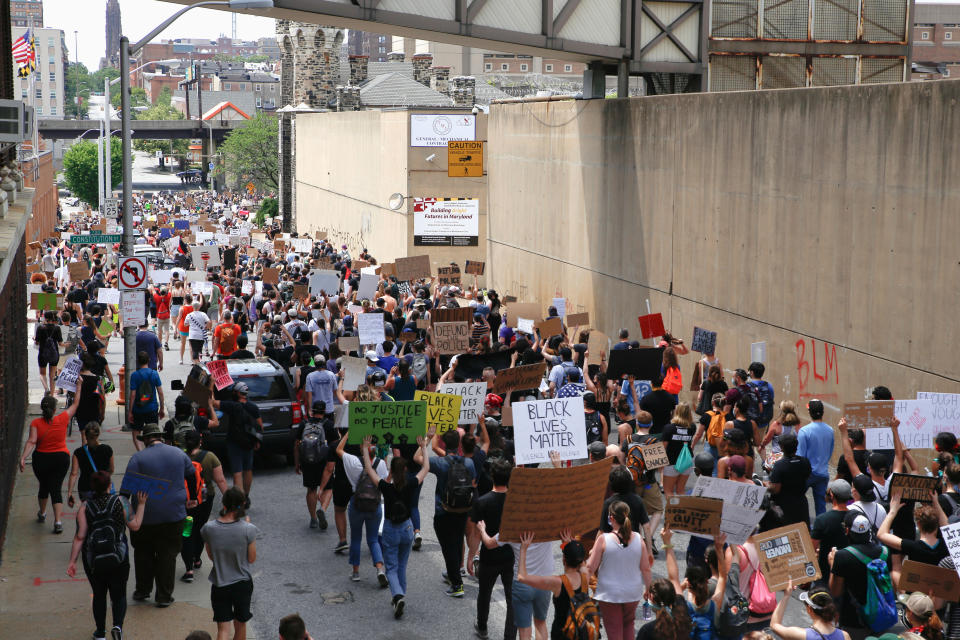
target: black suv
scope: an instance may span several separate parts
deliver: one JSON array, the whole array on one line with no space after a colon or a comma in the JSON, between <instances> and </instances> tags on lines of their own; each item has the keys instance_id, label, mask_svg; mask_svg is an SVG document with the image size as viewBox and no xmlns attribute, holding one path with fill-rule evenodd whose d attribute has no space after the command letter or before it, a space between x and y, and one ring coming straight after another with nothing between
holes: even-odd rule
<instances>
[{"instance_id":1,"label":"black suv","mask_svg":"<svg viewBox=\"0 0 960 640\"><path fill-rule=\"evenodd\" d=\"M227 370L235 382L244 382L249 388L247 400L256 404L260 412L264 431L263 443L260 449L260 453L279 453L291 458L295 433L293 429L301 423L301 407L289 377L283 368L270 358L262 357L257 359L227 360ZM205 445L216 450L225 450L226 433L224 430L212 429ZM214 397L218 400L233 400L232 391L228 387L221 391L214 391Z\"/></svg>"}]
</instances>

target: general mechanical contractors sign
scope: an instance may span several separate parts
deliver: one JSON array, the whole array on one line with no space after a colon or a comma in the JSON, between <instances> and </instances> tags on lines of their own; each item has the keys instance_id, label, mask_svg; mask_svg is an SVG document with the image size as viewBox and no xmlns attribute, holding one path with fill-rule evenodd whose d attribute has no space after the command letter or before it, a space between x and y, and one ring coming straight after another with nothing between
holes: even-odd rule
<instances>
[{"instance_id":1,"label":"general mechanical contractors sign","mask_svg":"<svg viewBox=\"0 0 960 640\"><path fill-rule=\"evenodd\" d=\"M450 113L448 114L410 114L410 147L447 147L449 141L471 141L476 140L476 116L472 115Z\"/></svg>"},{"instance_id":2,"label":"general mechanical contractors sign","mask_svg":"<svg viewBox=\"0 0 960 640\"><path fill-rule=\"evenodd\" d=\"M415 198L414 203L414 246L478 246L479 212L479 199L432 198Z\"/></svg>"}]
</instances>

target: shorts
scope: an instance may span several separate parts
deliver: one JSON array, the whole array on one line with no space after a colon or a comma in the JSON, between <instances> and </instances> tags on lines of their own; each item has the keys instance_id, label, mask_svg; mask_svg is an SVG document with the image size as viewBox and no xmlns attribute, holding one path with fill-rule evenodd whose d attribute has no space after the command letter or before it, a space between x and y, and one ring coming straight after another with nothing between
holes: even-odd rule
<instances>
[{"instance_id":1,"label":"shorts","mask_svg":"<svg viewBox=\"0 0 960 640\"><path fill-rule=\"evenodd\" d=\"M512 601L515 626L519 628L530 628L533 624L533 619L546 621L552 595L550 591L533 588L514 579L512 590Z\"/></svg>"},{"instance_id":2,"label":"shorts","mask_svg":"<svg viewBox=\"0 0 960 640\"><path fill-rule=\"evenodd\" d=\"M325 467L325 464L301 464L301 471L304 488L316 488L320 485Z\"/></svg>"},{"instance_id":3,"label":"shorts","mask_svg":"<svg viewBox=\"0 0 960 640\"><path fill-rule=\"evenodd\" d=\"M132 431L142 431L144 425L155 423L159 423L158 412L142 412L144 413L132 412L133 420L130 426Z\"/></svg>"},{"instance_id":4,"label":"shorts","mask_svg":"<svg viewBox=\"0 0 960 640\"><path fill-rule=\"evenodd\" d=\"M680 477L681 475L685 476L690 474L692 471L688 469L686 472L682 474L677 471L674 465L672 464L662 468L662 473L663 477L669 477L673 478Z\"/></svg>"},{"instance_id":5,"label":"shorts","mask_svg":"<svg viewBox=\"0 0 960 640\"><path fill-rule=\"evenodd\" d=\"M349 482L346 478L340 479L335 478L333 482L333 501L335 507L346 508L348 505L353 494L353 490Z\"/></svg>"},{"instance_id":6,"label":"shorts","mask_svg":"<svg viewBox=\"0 0 960 640\"><path fill-rule=\"evenodd\" d=\"M226 449L229 466L231 473L238 473L242 471L252 471L254 454L253 449L247 449L228 439L226 443Z\"/></svg>"},{"instance_id":7,"label":"shorts","mask_svg":"<svg viewBox=\"0 0 960 640\"><path fill-rule=\"evenodd\" d=\"M189 335L189 331L178 330L181 337L186 337Z\"/></svg>"},{"instance_id":8,"label":"shorts","mask_svg":"<svg viewBox=\"0 0 960 640\"><path fill-rule=\"evenodd\" d=\"M189 339L190 346L193 358L198 360L202 353L205 340L201 339Z\"/></svg>"},{"instance_id":9,"label":"shorts","mask_svg":"<svg viewBox=\"0 0 960 640\"><path fill-rule=\"evenodd\" d=\"M218 622L229 622L233 621L246 622L252 618L251 605L253 586L252 580L246 580L221 587L211 584L211 603L213 611L213 621Z\"/></svg>"},{"instance_id":10,"label":"shorts","mask_svg":"<svg viewBox=\"0 0 960 640\"><path fill-rule=\"evenodd\" d=\"M49 361L44 358L41 354L38 354L37 361L40 368L43 368L48 366L55 367L59 365L60 358L59 357L53 361Z\"/></svg>"},{"instance_id":11,"label":"shorts","mask_svg":"<svg viewBox=\"0 0 960 640\"><path fill-rule=\"evenodd\" d=\"M662 489L656 482L649 485L644 485L644 489L641 492L641 498L648 514L662 513L664 510L664 505Z\"/></svg>"}]
</instances>

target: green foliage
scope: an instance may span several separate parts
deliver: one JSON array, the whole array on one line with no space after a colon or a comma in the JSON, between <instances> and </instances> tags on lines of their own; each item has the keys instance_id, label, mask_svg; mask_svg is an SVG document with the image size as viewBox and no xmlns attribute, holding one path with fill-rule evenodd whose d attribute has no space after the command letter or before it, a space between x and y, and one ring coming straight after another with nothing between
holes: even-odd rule
<instances>
[{"instance_id":1,"label":"green foliage","mask_svg":"<svg viewBox=\"0 0 960 640\"><path fill-rule=\"evenodd\" d=\"M277 200L271 197L267 197L260 201L260 205L254 217L254 223L258 226L262 226L265 222L266 217L271 217L276 218L279 213L279 205Z\"/></svg>"},{"instance_id":2,"label":"green foliage","mask_svg":"<svg viewBox=\"0 0 960 640\"><path fill-rule=\"evenodd\" d=\"M177 158L179 164L184 167L189 142L185 139L177 139L173 140L135 140L133 145L135 150L147 152L152 155L159 149L165 156L169 155ZM161 100L163 94L161 93L156 104L143 111L136 114L136 120L182 120L186 117L179 111L171 106L169 100L165 103ZM137 128L134 123L133 128Z\"/></svg>"},{"instance_id":3,"label":"green foliage","mask_svg":"<svg viewBox=\"0 0 960 640\"><path fill-rule=\"evenodd\" d=\"M131 109L139 107L150 106L150 102L147 98L145 90L138 87L131 88L130 105ZM119 85L116 85L116 89L111 92L111 103L114 108L120 110L122 93L119 89ZM133 113L132 118L137 118L136 113Z\"/></svg>"},{"instance_id":4,"label":"green foliage","mask_svg":"<svg viewBox=\"0 0 960 640\"><path fill-rule=\"evenodd\" d=\"M82 140L72 145L63 156L64 175L67 188L83 201L98 207L99 201L97 144L93 141ZM111 141L111 170L112 184L115 188L122 180L122 147L120 139L113 137Z\"/></svg>"},{"instance_id":5,"label":"green foliage","mask_svg":"<svg viewBox=\"0 0 960 640\"><path fill-rule=\"evenodd\" d=\"M82 63L77 64L70 61L67 67L64 79L65 103L66 116L77 117L77 108L74 99L79 85L79 94L82 99L79 110L82 117L86 115L90 95L94 94L99 95L104 91L104 79L113 79L119 77L119 72L116 68L108 67L91 73ZM115 105L119 106L119 88L115 88L113 94L118 97Z\"/></svg>"},{"instance_id":6,"label":"green foliage","mask_svg":"<svg viewBox=\"0 0 960 640\"><path fill-rule=\"evenodd\" d=\"M215 170L215 175L220 175L226 170L229 174L235 187L239 187L251 180L260 191L274 191L278 189L278 124L276 119L260 112L241 127L231 132L221 147L224 159L224 164Z\"/></svg>"},{"instance_id":7,"label":"green foliage","mask_svg":"<svg viewBox=\"0 0 960 640\"><path fill-rule=\"evenodd\" d=\"M171 106L172 102L172 92L169 87L164 87L158 95L157 97L156 104L159 105Z\"/></svg>"}]
</instances>

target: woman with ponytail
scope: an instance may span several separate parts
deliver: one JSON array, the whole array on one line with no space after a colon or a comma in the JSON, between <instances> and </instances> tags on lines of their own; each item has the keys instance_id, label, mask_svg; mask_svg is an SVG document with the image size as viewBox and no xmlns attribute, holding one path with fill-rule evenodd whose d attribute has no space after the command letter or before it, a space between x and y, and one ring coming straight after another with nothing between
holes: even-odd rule
<instances>
[{"instance_id":1,"label":"woman with ponytail","mask_svg":"<svg viewBox=\"0 0 960 640\"><path fill-rule=\"evenodd\" d=\"M30 434L19 463L20 472L24 472L27 457L32 454L32 467L39 484L37 521L43 523L46 518L46 506L48 498L53 502L54 522L53 533L60 534L63 529L61 520L62 504L62 485L70 466L70 452L66 443L67 429L77 409L80 400L81 382L78 378L73 402L65 411L55 415L57 407L57 399L51 395L44 396L40 404L41 416L30 423Z\"/></svg>"},{"instance_id":2,"label":"woman with ponytail","mask_svg":"<svg viewBox=\"0 0 960 640\"><path fill-rule=\"evenodd\" d=\"M587 564L587 569L598 578L595 596L609 640L630 640L634 634L634 624L636 608L643 596L646 585L651 584L651 570L648 556L642 536L631 528L630 508L625 502L617 501L610 505L608 519L612 531L597 536Z\"/></svg>"},{"instance_id":3,"label":"woman with ponytail","mask_svg":"<svg viewBox=\"0 0 960 640\"><path fill-rule=\"evenodd\" d=\"M650 585L648 598L652 607L656 612L655 619L645 624L638 632L635 640L687 640L691 638L692 624L687 607L682 595L678 595L672 583L667 579L662 578L656 580Z\"/></svg>"},{"instance_id":4,"label":"woman with ponytail","mask_svg":"<svg viewBox=\"0 0 960 640\"><path fill-rule=\"evenodd\" d=\"M782 624L787 606L792 598L794 587L792 579L790 579L781 599L773 613L770 623L770 629L784 640L850 640L850 635L836 626L839 613L834 599L828 590L822 586L815 586L806 592L801 592L799 596L800 601L806 605L806 611L812 622L811 626L806 628L788 627ZM938 640L943 640L941 635Z\"/></svg>"}]
</instances>

